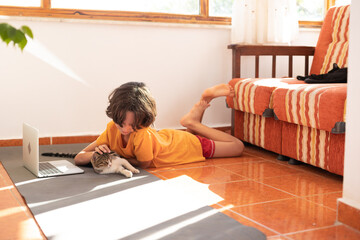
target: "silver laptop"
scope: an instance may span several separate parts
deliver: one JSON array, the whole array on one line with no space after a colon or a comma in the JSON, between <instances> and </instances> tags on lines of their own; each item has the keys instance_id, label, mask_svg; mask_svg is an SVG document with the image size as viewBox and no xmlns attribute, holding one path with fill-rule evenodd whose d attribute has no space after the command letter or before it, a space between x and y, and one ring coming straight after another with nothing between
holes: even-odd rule
<instances>
[{"instance_id":1,"label":"silver laptop","mask_svg":"<svg viewBox=\"0 0 360 240\"><path fill-rule=\"evenodd\" d=\"M23 122L23 158L24 166L37 177L46 177L67 175L74 174L84 173L85 171L66 160L61 160L45 162L39 162L39 130Z\"/></svg>"}]
</instances>

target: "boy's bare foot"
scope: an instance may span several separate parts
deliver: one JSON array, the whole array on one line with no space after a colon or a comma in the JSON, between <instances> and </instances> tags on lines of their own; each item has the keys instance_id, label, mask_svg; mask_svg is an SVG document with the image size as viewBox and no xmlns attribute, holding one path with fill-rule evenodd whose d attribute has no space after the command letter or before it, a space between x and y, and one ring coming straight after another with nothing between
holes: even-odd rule
<instances>
[{"instance_id":1,"label":"boy's bare foot","mask_svg":"<svg viewBox=\"0 0 360 240\"><path fill-rule=\"evenodd\" d=\"M193 131L191 131L191 128L195 125L193 124L200 123L201 121L201 119L206 108L207 108L211 105L210 104L203 100L200 100L199 102L195 104L191 110L184 116L182 118L180 121L180 124L185 127L186 127L188 131L193 133Z\"/></svg>"},{"instance_id":2,"label":"boy's bare foot","mask_svg":"<svg viewBox=\"0 0 360 240\"><path fill-rule=\"evenodd\" d=\"M218 85L217 85L207 89L203 92L201 100L203 100L209 103L212 99L217 97L224 96L228 96L233 97L235 94L233 87L228 84L220 84Z\"/></svg>"}]
</instances>

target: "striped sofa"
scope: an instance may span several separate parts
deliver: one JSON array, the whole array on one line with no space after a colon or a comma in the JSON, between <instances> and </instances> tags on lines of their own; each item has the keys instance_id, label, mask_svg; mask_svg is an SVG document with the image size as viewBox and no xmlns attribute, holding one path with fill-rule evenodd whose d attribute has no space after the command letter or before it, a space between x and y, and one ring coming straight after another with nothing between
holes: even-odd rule
<instances>
[{"instance_id":1,"label":"striped sofa","mask_svg":"<svg viewBox=\"0 0 360 240\"><path fill-rule=\"evenodd\" d=\"M247 46L234 44L229 46L233 53L233 79L228 83L235 88L235 96L227 99L227 104L232 110L232 131L234 135L244 141L277 153L286 158L290 158L316 166L336 174L343 175L345 131L346 92L347 84L307 84L292 77L292 56L305 56L305 75L307 75L309 66L309 57L313 55L313 59L311 67L310 74L319 74L326 73L332 69L333 63L337 63L339 67L347 67L348 43L348 33L350 6L340 6L329 9L324 20L316 47L268 46ZM255 78L240 78L241 62L241 56L254 55L256 67ZM259 73L259 58L263 55L273 56L273 78L258 78ZM289 78L275 78L276 64L276 58L279 54L289 56Z\"/></svg>"}]
</instances>

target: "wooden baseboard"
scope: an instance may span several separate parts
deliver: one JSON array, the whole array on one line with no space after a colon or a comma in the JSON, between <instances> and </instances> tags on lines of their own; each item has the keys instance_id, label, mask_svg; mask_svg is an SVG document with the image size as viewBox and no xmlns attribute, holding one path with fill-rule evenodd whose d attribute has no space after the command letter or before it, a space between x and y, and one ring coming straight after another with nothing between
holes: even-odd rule
<instances>
[{"instance_id":1,"label":"wooden baseboard","mask_svg":"<svg viewBox=\"0 0 360 240\"><path fill-rule=\"evenodd\" d=\"M51 137L47 137L39 138L39 144L42 145L47 145L64 144L85 143L90 143L94 141L98 138L99 135L87 135L83 136L71 136ZM3 140L0 140L0 147L18 146L22 146L22 139L7 139ZM223 127L217 127L213 128L215 129L229 133L231 132L231 128L230 126L227 126Z\"/></svg>"},{"instance_id":2,"label":"wooden baseboard","mask_svg":"<svg viewBox=\"0 0 360 240\"><path fill-rule=\"evenodd\" d=\"M64 144L81 143L90 143L96 140L99 136L100 135L96 135L92 136L79 136L61 137L53 137L52 140L52 144Z\"/></svg>"},{"instance_id":3,"label":"wooden baseboard","mask_svg":"<svg viewBox=\"0 0 360 240\"><path fill-rule=\"evenodd\" d=\"M81 143L90 143L94 141L98 138L98 134L97 136L73 136L53 137L47 137L39 138L39 144L42 145L66 144ZM22 146L22 139L9 139L5 140L0 140L0 147L18 146Z\"/></svg>"},{"instance_id":4,"label":"wooden baseboard","mask_svg":"<svg viewBox=\"0 0 360 240\"><path fill-rule=\"evenodd\" d=\"M360 231L360 209L355 208L345 203L339 199L337 204L337 220L342 223L356 229Z\"/></svg>"}]
</instances>

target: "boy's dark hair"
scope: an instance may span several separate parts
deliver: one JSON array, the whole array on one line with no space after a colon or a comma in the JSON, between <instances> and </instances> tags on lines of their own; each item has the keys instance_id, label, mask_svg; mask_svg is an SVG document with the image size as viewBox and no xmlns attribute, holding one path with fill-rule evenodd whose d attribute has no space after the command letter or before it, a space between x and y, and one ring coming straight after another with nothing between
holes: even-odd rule
<instances>
[{"instance_id":1,"label":"boy's dark hair","mask_svg":"<svg viewBox=\"0 0 360 240\"><path fill-rule=\"evenodd\" d=\"M133 112L135 116L135 120L133 126L132 126L135 131L144 127L149 127L155 121L156 113L156 103L149 90L144 83L140 82L128 82L115 89L109 96L109 104L107 108L106 113L108 117L113 119L114 122L122 127L122 125L126 117L126 112Z\"/></svg>"}]
</instances>

